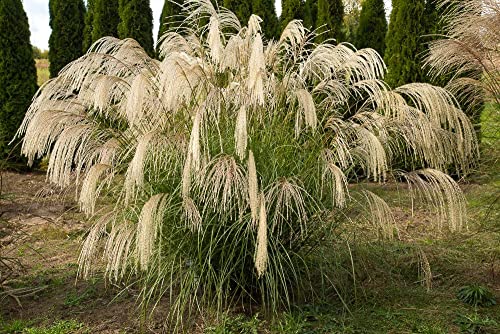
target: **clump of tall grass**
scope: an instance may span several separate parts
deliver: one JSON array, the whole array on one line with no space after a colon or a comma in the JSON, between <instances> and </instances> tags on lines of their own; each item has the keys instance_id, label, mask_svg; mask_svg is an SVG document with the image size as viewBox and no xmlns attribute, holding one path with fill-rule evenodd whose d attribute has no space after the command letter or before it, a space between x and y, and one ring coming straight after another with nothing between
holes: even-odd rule
<instances>
[{"instance_id":1,"label":"clump of tall grass","mask_svg":"<svg viewBox=\"0 0 500 334\"><path fill-rule=\"evenodd\" d=\"M261 33L261 18L252 15L244 27L232 12L213 6L210 0L190 0L185 2L186 19L178 30L165 33L161 43L161 61L151 59L135 41L104 38L95 43L86 55L70 64L39 90L18 133L24 135L23 152L31 161L50 152L48 180L62 186L76 183L80 190L77 196L82 210L96 220L83 245L80 260L80 273L88 277L96 267L94 260L102 255L106 261L106 274L114 281L137 275L143 284L143 302L155 304L163 295L170 298L172 319L178 326L185 315L207 305L219 312L236 303L257 304L271 313L312 291L307 258L327 242L335 241L335 229L343 222L372 221L373 229L386 236L394 236L394 220L387 205L377 195L367 192L356 194L347 184L362 179L383 183L391 178L405 179L439 207L450 230L463 228L463 194L445 171L450 165L465 174L477 150L473 129L452 95L443 89L426 84L409 84L391 91L382 80L386 66L374 49L357 50L349 44L314 44L315 36L298 21L290 22L278 41L265 41ZM407 173L392 170L392 164L403 156L428 168Z\"/></svg>"},{"instance_id":2,"label":"clump of tall grass","mask_svg":"<svg viewBox=\"0 0 500 334\"><path fill-rule=\"evenodd\" d=\"M445 75L451 78L447 86L449 90L471 107L483 100L500 104L500 36L498 29L500 22L500 3L496 0L472 0L468 1L446 0L438 1L439 7L444 13L443 22L446 35L432 42L425 63L431 74L437 77Z\"/></svg>"}]
</instances>

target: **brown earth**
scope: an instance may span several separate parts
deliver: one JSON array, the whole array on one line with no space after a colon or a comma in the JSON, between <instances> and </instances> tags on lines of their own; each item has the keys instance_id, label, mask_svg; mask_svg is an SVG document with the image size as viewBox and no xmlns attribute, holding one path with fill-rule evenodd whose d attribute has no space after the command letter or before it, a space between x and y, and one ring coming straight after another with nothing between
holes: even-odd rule
<instances>
[{"instance_id":1,"label":"brown earth","mask_svg":"<svg viewBox=\"0 0 500 334\"><path fill-rule=\"evenodd\" d=\"M2 184L0 196L0 257L5 263L0 263L0 290L0 316L4 321L18 319L30 321L33 326L49 325L55 321L72 319L82 322L93 333L109 333L160 332L161 321L148 323L147 327L142 327L139 322L140 316L137 310L137 292L132 288L112 285L104 280L99 274L93 279L86 281L77 279L77 264L81 238L88 226L74 202L74 191L62 191L47 185L44 173L19 174L7 172L2 175Z\"/></svg>"}]
</instances>

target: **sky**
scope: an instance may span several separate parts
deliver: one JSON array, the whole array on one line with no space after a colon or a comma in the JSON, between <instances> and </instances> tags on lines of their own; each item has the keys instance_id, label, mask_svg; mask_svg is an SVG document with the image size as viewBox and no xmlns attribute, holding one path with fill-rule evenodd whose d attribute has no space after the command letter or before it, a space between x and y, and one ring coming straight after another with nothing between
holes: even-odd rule
<instances>
[{"instance_id":1,"label":"sky","mask_svg":"<svg viewBox=\"0 0 500 334\"><path fill-rule=\"evenodd\" d=\"M31 41L33 45L43 49L48 49L48 41L51 30L49 26L48 0L23 0L24 7L28 16L31 32ZM165 0L150 0L151 5L154 17L154 29L153 36L156 38L158 30L159 18ZM277 14L280 15L281 11L281 0L276 0L276 6ZM386 4L386 9L390 9L390 0L385 0Z\"/></svg>"}]
</instances>

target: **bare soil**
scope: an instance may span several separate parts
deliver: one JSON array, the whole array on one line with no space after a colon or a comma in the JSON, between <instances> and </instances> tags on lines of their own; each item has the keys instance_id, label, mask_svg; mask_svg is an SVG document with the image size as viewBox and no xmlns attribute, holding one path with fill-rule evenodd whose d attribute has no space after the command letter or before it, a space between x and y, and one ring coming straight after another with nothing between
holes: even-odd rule
<instances>
[{"instance_id":1,"label":"bare soil","mask_svg":"<svg viewBox=\"0 0 500 334\"><path fill-rule=\"evenodd\" d=\"M0 317L7 321L17 319L30 321L33 326L48 325L57 320L76 320L82 322L93 333L110 333L159 332L161 326L150 322L146 328L141 328L137 305L137 291L119 286L112 286L98 275L92 281L77 280L77 264L81 239L88 226L74 202L74 191L57 189L47 184L43 173L18 174L7 172L2 175L2 190L0 196L0 258L5 259L5 263L0 265L0 284L4 293L0 294Z\"/></svg>"}]
</instances>

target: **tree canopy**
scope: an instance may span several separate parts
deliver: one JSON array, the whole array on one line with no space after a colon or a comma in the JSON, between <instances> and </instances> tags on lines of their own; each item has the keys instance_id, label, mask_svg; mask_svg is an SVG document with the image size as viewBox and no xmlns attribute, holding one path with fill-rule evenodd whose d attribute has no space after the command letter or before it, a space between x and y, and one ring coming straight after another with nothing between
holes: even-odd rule
<instances>
[{"instance_id":1,"label":"tree canopy","mask_svg":"<svg viewBox=\"0 0 500 334\"><path fill-rule=\"evenodd\" d=\"M159 27L158 40L160 40L164 33L169 30L177 28L180 24L183 19L181 15L182 9L181 5L184 3L184 0L177 0L175 4L169 0L165 0L164 4L160 18L160 23Z\"/></svg>"},{"instance_id":2,"label":"tree canopy","mask_svg":"<svg viewBox=\"0 0 500 334\"><path fill-rule=\"evenodd\" d=\"M223 6L232 11L238 18L242 23L246 23L252 13L252 1L248 0L224 0L223 2Z\"/></svg>"},{"instance_id":3,"label":"tree canopy","mask_svg":"<svg viewBox=\"0 0 500 334\"><path fill-rule=\"evenodd\" d=\"M93 32L94 9L94 1L96 0L87 0L87 9L85 17L85 24L83 40L83 51L85 52L89 49L93 42L92 32Z\"/></svg>"},{"instance_id":4,"label":"tree canopy","mask_svg":"<svg viewBox=\"0 0 500 334\"><path fill-rule=\"evenodd\" d=\"M316 25L318 6L318 0L307 0L305 1L304 12L304 26L312 30L316 29Z\"/></svg>"},{"instance_id":5,"label":"tree canopy","mask_svg":"<svg viewBox=\"0 0 500 334\"><path fill-rule=\"evenodd\" d=\"M304 20L305 16L304 17L305 11L305 4L303 0L282 0L282 12L280 18L280 27L282 32L289 22L295 19Z\"/></svg>"}]
</instances>

